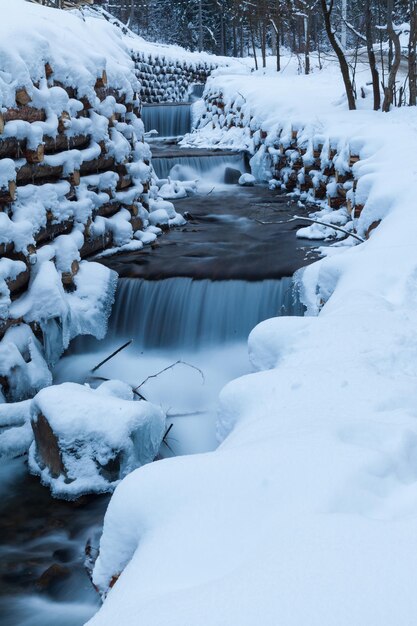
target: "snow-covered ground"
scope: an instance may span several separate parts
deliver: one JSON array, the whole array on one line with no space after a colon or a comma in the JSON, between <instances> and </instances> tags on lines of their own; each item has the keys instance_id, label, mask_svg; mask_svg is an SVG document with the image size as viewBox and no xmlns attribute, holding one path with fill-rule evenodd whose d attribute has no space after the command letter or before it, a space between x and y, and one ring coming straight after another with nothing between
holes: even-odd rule
<instances>
[{"instance_id":1,"label":"snow-covered ground","mask_svg":"<svg viewBox=\"0 0 417 626\"><path fill-rule=\"evenodd\" d=\"M417 249L415 244L417 180L417 121L415 109L396 110L389 114L346 110L337 71L331 69L305 77L284 72L281 76L219 73L208 85L208 90L221 92L225 101L239 97L244 120L252 117L253 138L247 127L225 130L212 123L186 140L194 145L235 147L245 145L255 153L256 131L265 130L272 146L274 133L297 129L311 145L318 139L361 156L354 168L358 194L365 205L356 227L362 234L373 221L383 221L361 245L331 248L329 255L297 275L308 311L306 318L277 318L260 324L249 337L249 351L255 372L228 384L221 394L218 419L219 448L213 453L163 460L134 471L117 488L107 512L94 581L108 598L89 626L108 626L115 623L156 625L245 625L389 626L414 624L417 606L414 584L417 574L417 414L416 403L417 361ZM267 157L258 150L258 172Z\"/></svg>"}]
</instances>

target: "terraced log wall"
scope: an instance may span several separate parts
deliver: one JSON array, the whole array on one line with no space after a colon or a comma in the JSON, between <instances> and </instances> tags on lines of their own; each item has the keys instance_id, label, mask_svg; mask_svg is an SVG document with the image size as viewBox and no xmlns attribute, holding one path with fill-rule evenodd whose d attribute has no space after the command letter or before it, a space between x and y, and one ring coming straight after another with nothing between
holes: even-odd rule
<instances>
[{"instance_id":1,"label":"terraced log wall","mask_svg":"<svg viewBox=\"0 0 417 626\"><path fill-rule=\"evenodd\" d=\"M33 378L36 362L43 350L48 353L44 334L52 319L62 334L63 316L70 317L74 323L74 315L83 315L86 323L94 324L94 307L102 304L100 293L93 299L97 280L110 283L109 269L82 261L105 248L124 244L132 239L134 233L141 229L148 215L151 172L149 147L143 142L143 128L140 118L140 100L138 96L129 96L108 84L106 70L101 72L88 95L54 80L54 68L47 63L41 83L16 89L14 105L0 109L0 398L20 399L46 384L44 379L34 383ZM62 301L62 317L57 317L58 303L53 303L54 295ZM52 301L49 305L41 301L47 292ZM84 272L82 277L77 276L82 268Z\"/></svg>"},{"instance_id":2,"label":"terraced log wall","mask_svg":"<svg viewBox=\"0 0 417 626\"><path fill-rule=\"evenodd\" d=\"M310 136L302 126L296 127L284 123L282 128L269 131L264 130L248 111L240 93L233 99L226 102L221 92L210 91L205 97L206 109L199 121L196 129L211 125L213 129L229 130L235 128L245 129L251 140L251 151L255 159L286 190L290 192L296 190L307 195L307 199L325 205L334 210L345 209L355 228L364 208L366 198L357 190L358 180L355 175L355 165L361 158L345 142L342 146L338 141L323 135ZM379 222L368 223L365 233L366 238Z\"/></svg>"},{"instance_id":3,"label":"terraced log wall","mask_svg":"<svg viewBox=\"0 0 417 626\"><path fill-rule=\"evenodd\" d=\"M205 84L209 74L218 66L213 63L174 60L170 58L138 52L132 52L132 56L135 63L137 77L141 84L140 96L144 103L184 102L188 101L190 88L194 84Z\"/></svg>"}]
</instances>

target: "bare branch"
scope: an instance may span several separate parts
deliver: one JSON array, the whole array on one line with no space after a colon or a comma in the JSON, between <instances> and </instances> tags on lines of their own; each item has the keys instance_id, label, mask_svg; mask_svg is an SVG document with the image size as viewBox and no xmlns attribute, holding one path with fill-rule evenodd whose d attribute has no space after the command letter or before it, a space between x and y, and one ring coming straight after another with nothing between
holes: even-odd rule
<instances>
[{"instance_id":1,"label":"bare branch","mask_svg":"<svg viewBox=\"0 0 417 626\"><path fill-rule=\"evenodd\" d=\"M96 372L99 368L110 360L120 352L127 347L132 344L133 340L130 340L124 344L107 357L93 368L91 370L92 373Z\"/></svg>"},{"instance_id":2,"label":"bare branch","mask_svg":"<svg viewBox=\"0 0 417 626\"><path fill-rule=\"evenodd\" d=\"M149 380L157 377L161 374L173 368L178 365L184 365L193 369L197 371L201 375L204 385L205 379L203 372L199 368L180 359L179 360L164 368L158 372L149 376L137 386L133 390L134 392L138 390Z\"/></svg>"}]
</instances>

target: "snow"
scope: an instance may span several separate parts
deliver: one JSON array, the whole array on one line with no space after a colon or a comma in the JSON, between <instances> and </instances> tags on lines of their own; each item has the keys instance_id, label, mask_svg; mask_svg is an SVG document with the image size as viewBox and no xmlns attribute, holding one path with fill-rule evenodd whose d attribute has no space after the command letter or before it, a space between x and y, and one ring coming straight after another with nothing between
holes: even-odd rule
<instances>
[{"instance_id":1,"label":"snow","mask_svg":"<svg viewBox=\"0 0 417 626\"><path fill-rule=\"evenodd\" d=\"M165 416L159 408L145 401L134 401L134 395L131 387L125 383L113 380L104 383L96 389L72 383L51 386L40 391L31 403L31 420L36 423L40 414L46 418L59 443L60 455L67 474L53 477L48 468L43 466L35 441L30 448L29 463L31 471L41 476L42 482L50 487L54 496L75 498L84 493L111 491L121 478L136 468L153 460L157 454L165 431ZM111 461L120 463L118 469L113 472L103 472Z\"/></svg>"},{"instance_id":2,"label":"snow","mask_svg":"<svg viewBox=\"0 0 417 626\"><path fill-rule=\"evenodd\" d=\"M197 132L184 139L191 146L246 148L255 155L260 145L268 146L258 164L265 172L277 138L289 146L292 130L297 129L297 142L307 144L307 158L313 146L332 146L337 146L341 167L346 165L349 152L361 156L353 168L357 197L366 205L354 227L363 235L374 221L383 220L363 244L331 248L328 256L300 271L296 278L308 315L303 319L276 318L253 329L249 341L250 358L256 372L229 383L220 394L217 430L221 444L215 452L161 461L135 471L118 486L107 511L94 580L107 600L88 626L107 626L116 622L158 625L209 624L251 626L260 620L266 625L372 626L410 625L416 620L417 600L413 584L417 574L415 521L417 468L416 343L417 216L412 202L417 193L416 126L415 109L400 109L385 115L365 109L348 113L337 72L330 68L307 77L284 72L282 76L220 73L210 81L205 94L222 93L227 108L238 100L244 120L242 127L221 128L217 112L210 111ZM260 130L267 132L262 143Z\"/></svg>"},{"instance_id":3,"label":"snow","mask_svg":"<svg viewBox=\"0 0 417 626\"><path fill-rule=\"evenodd\" d=\"M246 173L242 175L241 175L238 182L240 186L252 186L254 185L256 181L256 177L251 174Z\"/></svg>"}]
</instances>

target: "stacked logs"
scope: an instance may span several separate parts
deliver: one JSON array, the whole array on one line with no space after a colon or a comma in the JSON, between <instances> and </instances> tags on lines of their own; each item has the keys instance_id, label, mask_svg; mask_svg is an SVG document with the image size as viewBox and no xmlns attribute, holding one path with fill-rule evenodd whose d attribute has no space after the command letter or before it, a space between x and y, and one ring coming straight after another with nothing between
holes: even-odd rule
<instances>
[{"instance_id":1,"label":"stacked logs","mask_svg":"<svg viewBox=\"0 0 417 626\"><path fill-rule=\"evenodd\" d=\"M8 315L7 307L2 306L1 296L12 303L23 296L28 287L33 269L45 246L56 245L56 256L52 258L59 272L64 290L70 292L76 289L74 281L80 266L80 261L112 245L121 245L117 238L117 228L110 218L122 212L132 234L142 228L148 205L148 193L150 182L150 170L142 137L137 137L140 104L139 97L126 102L126 96L109 87L105 70L98 76L94 88L95 97L88 98L69 87L55 81L53 68L47 63L45 67L45 79L49 95L55 97L58 92L61 100L67 100L68 108L55 117L50 109L38 108L32 103L31 88L23 87L16 89L14 106L0 109L0 342L7 330L22 323L22 318ZM73 255L63 255L66 245L63 236L78 242ZM42 340L42 333L36 323L30 323L33 332ZM24 128L24 138L14 130ZM139 160L142 168L140 175L136 172ZM7 380L0 383L7 390ZM138 143L144 147L137 150ZM42 87L45 96L45 82ZM34 92L39 85L33 85Z\"/></svg>"},{"instance_id":2,"label":"stacked logs","mask_svg":"<svg viewBox=\"0 0 417 626\"><path fill-rule=\"evenodd\" d=\"M255 152L263 148L273 177L289 191L298 190L302 193L308 193L308 197L321 203L325 202L332 209L336 210L344 207L354 222L359 218L364 208L363 201L359 200L356 193L358 180L355 176L355 165L360 159L359 155L350 151L349 147L339 148L337 144L328 139L320 138L306 140L301 128L294 127L282 129L272 135L255 124L251 115L244 109L241 96L237 96L234 101L226 103L222 93L213 91L206 96L206 110L202 115L197 128L206 126L209 122L213 128L230 129L234 127L247 129ZM372 224L367 233L371 231L378 224Z\"/></svg>"},{"instance_id":3,"label":"stacked logs","mask_svg":"<svg viewBox=\"0 0 417 626\"><path fill-rule=\"evenodd\" d=\"M164 56L154 55L133 51L132 55L136 68L136 75L142 85L140 95L143 102L148 103L179 102L188 101L190 85L195 84L205 84L209 75L218 66L213 63L196 62L175 60Z\"/></svg>"}]
</instances>

